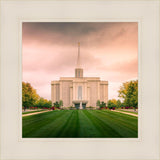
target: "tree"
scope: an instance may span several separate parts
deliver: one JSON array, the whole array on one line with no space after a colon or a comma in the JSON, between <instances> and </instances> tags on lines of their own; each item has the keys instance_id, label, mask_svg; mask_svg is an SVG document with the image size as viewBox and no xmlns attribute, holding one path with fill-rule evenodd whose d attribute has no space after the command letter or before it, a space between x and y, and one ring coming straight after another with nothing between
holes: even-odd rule
<instances>
[{"instance_id":1,"label":"tree","mask_svg":"<svg viewBox=\"0 0 160 160\"><path fill-rule=\"evenodd\" d=\"M32 87L30 83L28 83L22 82L22 106L25 108L27 108L31 106L34 106L39 99L39 95L37 94L35 89Z\"/></svg>"},{"instance_id":2,"label":"tree","mask_svg":"<svg viewBox=\"0 0 160 160\"><path fill-rule=\"evenodd\" d=\"M110 101L109 99L107 105L109 109L116 108L117 106L117 100L115 99L111 99Z\"/></svg>"},{"instance_id":3,"label":"tree","mask_svg":"<svg viewBox=\"0 0 160 160\"><path fill-rule=\"evenodd\" d=\"M98 101L97 99L96 106L99 106L101 108L106 107L106 103L102 101L101 103L99 99Z\"/></svg>"},{"instance_id":4,"label":"tree","mask_svg":"<svg viewBox=\"0 0 160 160\"><path fill-rule=\"evenodd\" d=\"M50 99L48 102L48 108L51 108L52 106L52 101Z\"/></svg>"},{"instance_id":5,"label":"tree","mask_svg":"<svg viewBox=\"0 0 160 160\"><path fill-rule=\"evenodd\" d=\"M113 106L112 107L113 104L111 100L108 100L107 105L107 106L110 110Z\"/></svg>"},{"instance_id":6,"label":"tree","mask_svg":"<svg viewBox=\"0 0 160 160\"><path fill-rule=\"evenodd\" d=\"M107 104L108 108L112 109L113 108L120 108L122 105L121 101L118 99L119 100L114 99L110 99L110 101L109 99Z\"/></svg>"},{"instance_id":7,"label":"tree","mask_svg":"<svg viewBox=\"0 0 160 160\"><path fill-rule=\"evenodd\" d=\"M54 104L53 102L54 107L59 108L59 104L57 100Z\"/></svg>"},{"instance_id":8,"label":"tree","mask_svg":"<svg viewBox=\"0 0 160 160\"><path fill-rule=\"evenodd\" d=\"M123 99L123 102L125 106L128 106L136 108L138 107L138 80L134 81L132 81L124 83L123 84L120 88L119 92L118 90L119 94L119 97Z\"/></svg>"},{"instance_id":9,"label":"tree","mask_svg":"<svg viewBox=\"0 0 160 160\"><path fill-rule=\"evenodd\" d=\"M39 101L34 105L37 106L39 108L46 107L47 108L51 108L52 106L52 102L47 100L48 99L45 99L41 97L40 97Z\"/></svg>"},{"instance_id":10,"label":"tree","mask_svg":"<svg viewBox=\"0 0 160 160\"><path fill-rule=\"evenodd\" d=\"M22 82L22 106L25 108L23 109L33 106L41 108L44 107L48 108L52 107L52 102L39 96L36 92L36 90L32 87L30 83L28 83Z\"/></svg>"},{"instance_id":11,"label":"tree","mask_svg":"<svg viewBox=\"0 0 160 160\"><path fill-rule=\"evenodd\" d=\"M117 103L117 108L121 108L122 106L122 104L120 100L118 98Z\"/></svg>"},{"instance_id":12,"label":"tree","mask_svg":"<svg viewBox=\"0 0 160 160\"><path fill-rule=\"evenodd\" d=\"M63 101L61 99L59 102L59 105L60 109L62 105L63 107Z\"/></svg>"},{"instance_id":13,"label":"tree","mask_svg":"<svg viewBox=\"0 0 160 160\"><path fill-rule=\"evenodd\" d=\"M37 100L37 103L35 104L38 108L42 108L44 105L44 100L41 96L38 102Z\"/></svg>"},{"instance_id":14,"label":"tree","mask_svg":"<svg viewBox=\"0 0 160 160\"><path fill-rule=\"evenodd\" d=\"M96 106L100 106L100 100L97 100L96 105Z\"/></svg>"},{"instance_id":15,"label":"tree","mask_svg":"<svg viewBox=\"0 0 160 160\"><path fill-rule=\"evenodd\" d=\"M106 107L106 103L102 101L100 104L100 108L102 108Z\"/></svg>"},{"instance_id":16,"label":"tree","mask_svg":"<svg viewBox=\"0 0 160 160\"><path fill-rule=\"evenodd\" d=\"M48 99L44 99L43 102L43 107L50 108L52 107L52 102L47 100Z\"/></svg>"}]
</instances>

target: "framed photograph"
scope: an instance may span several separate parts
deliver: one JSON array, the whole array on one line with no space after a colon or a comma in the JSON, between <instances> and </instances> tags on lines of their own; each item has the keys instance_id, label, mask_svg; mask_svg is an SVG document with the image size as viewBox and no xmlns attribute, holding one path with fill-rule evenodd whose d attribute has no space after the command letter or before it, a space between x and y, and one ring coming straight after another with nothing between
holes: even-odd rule
<instances>
[{"instance_id":1,"label":"framed photograph","mask_svg":"<svg viewBox=\"0 0 160 160\"><path fill-rule=\"evenodd\" d=\"M22 137L25 138L138 138L138 49L138 22L22 22L22 54L23 58L22 62L23 66L22 75L23 75L22 92Z\"/></svg>"},{"instance_id":2,"label":"framed photograph","mask_svg":"<svg viewBox=\"0 0 160 160\"><path fill-rule=\"evenodd\" d=\"M1 9L1 102L1 159L5 160L10 159L126 159L160 159L159 148L159 106L159 92L160 88L159 83L159 26L159 21L160 5L158 0L148 1L116 1L112 0L100 1L58 1L52 0L42 1L29 1L25 0L19 1L11 1L3 0L0 5Z\"/></svg>"}]
</instances>

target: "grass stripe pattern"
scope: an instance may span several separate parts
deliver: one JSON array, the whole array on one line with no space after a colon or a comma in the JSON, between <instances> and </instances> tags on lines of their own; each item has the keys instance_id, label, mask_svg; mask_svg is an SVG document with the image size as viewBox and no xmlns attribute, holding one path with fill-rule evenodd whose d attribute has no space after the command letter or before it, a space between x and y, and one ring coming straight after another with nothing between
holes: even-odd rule
<instances>
[{"instance_id":1,"label":"grass stripe pattern","mask_svg":"<svg viewBox=\"0 0 160 160\"><path fill-rule=\"evenodd\" d=\"M22 137L25 138L137 138L138 136L138 118L134 116L129 115L117 112L113 112L108 110L54 110L56 111L52 111L38 114L24 117L22 119Z\"/></svg>"}]
</instances>

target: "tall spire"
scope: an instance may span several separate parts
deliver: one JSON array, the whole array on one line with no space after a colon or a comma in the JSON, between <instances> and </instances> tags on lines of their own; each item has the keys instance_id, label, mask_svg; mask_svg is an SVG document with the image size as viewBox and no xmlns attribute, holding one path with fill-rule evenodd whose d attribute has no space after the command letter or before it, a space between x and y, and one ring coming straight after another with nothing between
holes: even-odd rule
<instances>
[{"instance_id":1,"label":"tall spire","mask_svg":"<svg viewBox=\"0 0 160 160\"><path fill-rule=\"evenodd\" d=\"M78 52L77 63L77 67L75 68L81 68L80 59L80 42L78 42Z\"/></svg>"},{"instance_id":2,"label":"tall spire","mask_svg":"<svg viewBox=\"0 0 160 160\"><path fill-rule=\"evenodd\" d=\"M78 51L77 64L75 71L75 77L78 78L82 78L83 76L83 70L81 66L80 57L80 42L78 42Z\"/></svg>"}]
</instances>

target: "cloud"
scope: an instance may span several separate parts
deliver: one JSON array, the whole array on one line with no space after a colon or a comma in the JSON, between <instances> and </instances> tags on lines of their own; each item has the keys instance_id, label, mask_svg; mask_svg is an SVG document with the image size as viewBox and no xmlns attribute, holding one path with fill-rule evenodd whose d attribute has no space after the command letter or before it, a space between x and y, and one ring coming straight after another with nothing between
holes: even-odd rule
<instances>
[{"instance_id":1,"label":"cloud","mask_svg":"<svg viewBox=\"0 0 160 160\"><path fill-rule=\"evenodd\" d=\"M124 81L133 77L137 77L138 71L138 24L134 22L114 22L110 23L100 22L91 23L85 22L81 23L59 22L54 23L28 22L23 22L23 47L22 45L23 53L23 80L31 83L37 90L40 95L46 98L50 99L50 84L51 80L57 80L61 77L74 77L74 69L76 65L77 55L78 50L77 46L77 42L80 41L81 45L81 60L84 71L84 76L100 77L104 80L107 80L114 83L119 84ZM116 90L113 85L112 89L110 88L111 97L115 97Z\"/></svg>"},{"instance_id":2,"label":"cloud","mask_svg":"<svg viewBox=\"0 0 160 160\"><path fill-rule=\"evenodd\" d=\"M117 43L119 43L119 45L125 46L129 44L130 42L132 46L134 42L135 43L137 44L137 35L134 33L138 31L138 24L134 22L127 22L123 23L115 22L111 23L99 22L100 23L94 22L90 23L84 22L70 23L72 22L64 23L48 23L40 23L24 22L23 25L23 42L28 43L41 43L51 45L55 45L72 46L79 41L80 41L83 46L88 47L95 47L102 46L100 47L108 46L112 46L116 44Z\"/></svg>"}]
</instances>

